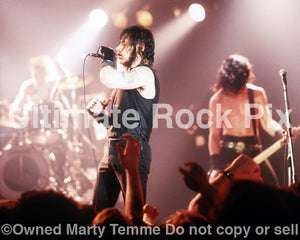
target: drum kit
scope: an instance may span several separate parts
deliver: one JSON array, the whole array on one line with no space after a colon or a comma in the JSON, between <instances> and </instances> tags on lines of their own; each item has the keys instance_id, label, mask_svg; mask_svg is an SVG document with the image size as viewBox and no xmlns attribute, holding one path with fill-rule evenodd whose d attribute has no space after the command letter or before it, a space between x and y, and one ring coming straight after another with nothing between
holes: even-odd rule
<instances>
[{"instance_id":1,"label":"drum kit","mask_svg":"<svg viewBox=\"0 0 300 240\"><path fill-rule=\"evenodd\" d=\"M9 103L5 102L0 103L0 196L5 199L15 199L19 197L22 192L32 189L40 189L51 188L55 190L60 191L73 198L80 201L87 201L92 200L90 196L96 177L96 170L97 170L95 158L99 154L91 151L96 149L89 137L84 134L78 124L78 116L83 113L85 122L89 122L90 120L84 109L79 109L79 105L83 106L82 102L78 103L77 90L83 87L82 77L74 74L60 79L57 87L59 91L59 100L43 102L38 103L30 110L25 118L26 121L10 116ZM92 83L92 77L85 77L85 85ZM66 91L71 97L64 95Z\"/></svg>"}]
</instances>

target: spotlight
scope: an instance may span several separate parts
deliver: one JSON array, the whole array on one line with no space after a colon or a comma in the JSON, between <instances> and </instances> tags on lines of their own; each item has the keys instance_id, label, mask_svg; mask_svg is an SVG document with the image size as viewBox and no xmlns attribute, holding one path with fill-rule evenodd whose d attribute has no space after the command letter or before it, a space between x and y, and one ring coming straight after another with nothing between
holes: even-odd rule
<instances>
[{"instance_id":1,"label":"spotlight","mask_svg":"<svg viewBox=\"0 0 300 240\"><path fill-rule=\"evenodd\" d=\"M124 13L120 12L117 12L112 15L112 20L114 25L119 28L123 28L127 26L127 22L128 22L127 18Z\"/></svg>"},{"instance_id":2,"label":"spotlight","mask_svg":"<svg viewBox=\"0 0 300 240\"><path fill-rule=\"evenodd\" d=\"M106 25L108 21L108 17L106 13L106 12L101 9L95 9L90 12L89 19L92 25L96 27L100 28Z\"/></svg>"},{"instance_id":3,"label":"spotlight","mask_svg":"<svg viewBox=\"0 0 300 240\"><path fill-rule=\"evenodd\" d=\"M204 147L206 143L205 138L203 135L196 135L195 138L195 146L200 147Z\"/></svg>"},{"instance_id":4,"label":"spotlight","mask_svg":"<svg viewBox=\"0 0 300 240\"><path fill-rule=\"evenodd\" d=\"M145 10L141 10L136 13L136 18L139 24L146 27L147 26L148 26L152 25L153 21L153 18L150 12Z\"/></svg>"},{"instance_id":5,"label":"spotlight","mask_svg":"<svg viewBox=\"0 0 300 240\"><path fill-rule=\"evenodd\" d=\"M173 13L175 17L179 17L181 14L181 10L180 9L176 7L176 9L175 7Z\"/></svg>"},{"instance_id":6,"label":"spotlight","mask_svg":"<svg viewBox=\"0 0 300 240\"><path fill-rule=\"evenodd\" d=\"M189 8L189 12L190 16L194 21L199 22L203 21L204 20L206 15L205 13L205 9L199 4L193 3L195 4L191 4Z\"/></svg>"}]
</instances>

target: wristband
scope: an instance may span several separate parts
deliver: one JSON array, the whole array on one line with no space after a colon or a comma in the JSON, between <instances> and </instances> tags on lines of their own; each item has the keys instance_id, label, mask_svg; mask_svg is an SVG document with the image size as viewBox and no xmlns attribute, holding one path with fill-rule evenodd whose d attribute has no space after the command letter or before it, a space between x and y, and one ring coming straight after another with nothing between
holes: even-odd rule
<instances>
[{"instance_id":1,"label":"wristband","mask_svg":"<svg viewBox=\"0 0 300 240\"><path fill-rule=\"evenodd\" d=\"M112 61L108 60L102 60L101 64L100 65L100 69L101 69L106 66L109 66L114 67L114 63Z\"/></svg>"},{"instance_id":2,"label":"wristband","mask_svg":"<svg viewBox=\"0 0 300 240\"><path fill-rule=\"evenodd\" d=\"M279 130L275 132L275 138L277 139L281 139L285 134L285 130Z\"/></svg>"},{"instance_id":3,"label":"wristband","mask_svg":"<svg viewBox=\"0 0 300 240\"><path fill-rule=\"evenodd\" d=\"M234 175L233 174L233 173L227 170L223 170L225 171L222 171L223 175L230 179L231 181Z\"/></svg>"},{"instance_id":4,"label":"wristband","mask_svg":"<svg viewBox=\"0 0 300 240\"><path fill-rule=\"evenodd\" d=\"M219 154L214 154L211 156L210 157L213 162L220 162L221 160L221 155Z\"/></svg>"},{"instance_id":5,"label":"wristband","mask_svg":"<svg viewBox=\"0 0 300 240\"><path fill-rule=\"evenodd\" d=\"M219 166L222 165L223 162L220 154L212 154L214 155L210 156L211 168L214 169L220 169Z\"/></svg>"}]
</instances>

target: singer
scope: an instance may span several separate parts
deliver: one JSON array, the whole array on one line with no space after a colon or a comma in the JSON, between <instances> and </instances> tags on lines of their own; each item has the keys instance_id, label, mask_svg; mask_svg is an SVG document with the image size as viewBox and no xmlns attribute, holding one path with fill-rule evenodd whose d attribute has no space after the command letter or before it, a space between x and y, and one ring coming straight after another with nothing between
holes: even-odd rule
<instances>
[{"instance_id":1,"label":"singer","mask_svg":"<svg viewBox=\"0 0 300 240\"><path fill-rule=\"evenodd\" d=\"M125 172L119 161L115 143L120 142L124 149L126 144L123 134L129 134L138 139L141 147L139 159L139 170L145 202L147 180L150 169L151 157L151 152L149 140L152 129L153 115L153 104L158 103L160 91L158 78L152 69L152 65L154 60L154 49L155 45L153 36L150 30L141 26L133 26L123 30L120 36L120 42L118 46L115 50L119 64L124 67L124 71L118 71L115 67L115 57L107 47L101 47L98 52L103 60L100 66L100 80L104 86L113 90L111 100L113 107L117 107L119 111L114 111L114 114L118 114L117 118L119 124L110 123L108 127L108 137L104 154L99 166L97 180L94 191L94 195L93 204L98 211L108 207L112 207L116 204L120 191L125 195L126 185ZM122 123L122 116L126 110L133 110L139 114L138 120L131 120L137 123L135 128L129 128ZM87 111L93 112L92 108Z\"/></svg>"},{"instance_id":2,"label":"singer","mask_svg":"<svg viewBox=\"0 0 300 240\"><path fill-rule=\"evenodd\" d=\"M273 120L270 112L267 106L268 101L264 89L253 84L255 77L252 66L247 58L237 54L228 56L218 70L216 82L213 87L215 93L211 98L209 104L209 108L213 114L210 117L211 125L209 131L209 137L208 144L211 161L210 180L212 180L234 160L239 154L244 153L252 157L256 156L261 150L259 131L259 123L268 134L274 137L282 137L282 128L277 122ZM269 161L265 160L260 166L262 175L264 181L270 184L277 185L278 181L277 177ZM221 127L216 125L216 113L218 105L222 107L222 114L227 110L231 111L227 117L231 125L223 123ZM249 104L257 104L261 106L263 110L263 114L260 118L246 119L246 116L256 116L255 108L245 107ZM250 122L250 127L245 125L246 121Z\"/></svg>"}]
</instances>

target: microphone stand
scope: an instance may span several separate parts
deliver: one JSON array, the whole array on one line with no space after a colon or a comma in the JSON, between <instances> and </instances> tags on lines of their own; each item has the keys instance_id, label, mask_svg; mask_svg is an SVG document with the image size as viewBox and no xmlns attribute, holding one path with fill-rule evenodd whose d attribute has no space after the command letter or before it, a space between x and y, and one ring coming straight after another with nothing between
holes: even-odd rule
<instances>
[{"instance_id":1,"label":"microphone stand","mask_svg":"<svg viewBox=\"0 0 300 240\"><path fill-rule=\"evenodd\" d=\"M286 121L287 127L288 147L288 153L287 157L288 167L288 186L296 182L295 168L293 152L292 137L292 128L290 123L289 110L289 103L287 91L287 86L286 71L284 70L280 70L280 75L282 80L284 97L285 107Z\"/></svg>"}]
</instances>

